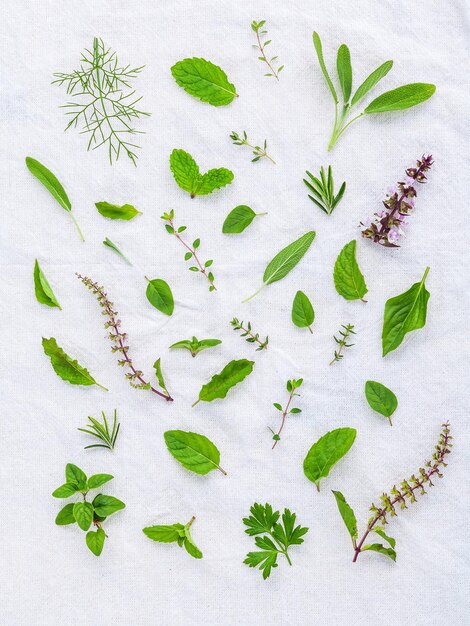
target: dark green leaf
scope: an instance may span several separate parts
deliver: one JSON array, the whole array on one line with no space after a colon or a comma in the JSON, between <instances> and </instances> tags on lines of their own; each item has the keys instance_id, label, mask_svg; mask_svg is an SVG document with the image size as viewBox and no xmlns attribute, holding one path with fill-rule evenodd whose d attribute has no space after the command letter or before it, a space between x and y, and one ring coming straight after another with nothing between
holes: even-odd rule
<instances>
[{"instance_id":1,"label":"dark green leaf","mask_svg":"<svg viewBox=\"0 0 470 626\"><path fill-rule=\"evenodd\" d=\"M228 234L241 233L249 226L257 214L249 207L245 205L241 205L234 208L227 216L222 227L222 232Z\"/></svg>"},{"instance_id":2,"label":"dark green leaf","mask_svg":"<svg viewBox=\"0 0 470 626\"><path fill-rule=\"evenodd\" d=\"M93 521L93 507L91 503L87 502L76 502L73 506L73 514L76 521L78 525L82 530L87 531L90 527Z\"/></svg>"},{"instance_id":3,"label":"dark green leaf","mask_svg":"<svg viewBox=\"0 0 470 626\"><path fill-rule=\"evenodd\" d=\"M116 512L124 508L125 508L125 504L117 498L103 494L99 494L94 498L93 502L93 506L96 513L98 515L101 517L107 517Z\"/></svg>"},{"instance_id":4,"label":"dark green leaf","mask_svg":"<svg viewBox=\"0 0 470 626\"><path fill-rule=\"evenodd\" d=\"M371 102L366 108L364 113L368 114L385 112L399 110L403 110L417 105L429 99L435 92L436 88L434 84L416 83L412 83L384 93Z\"/></svg>"},{"instance_id":5,"label":"dark green leaf","mask_svg":"<svg viewBox=\"0 0 470 626\"><path fill-rule=\"evenodd\" d=\"M103 216L112 219L116 219L129 221L137 215L142 213L134 208L134 206L127 204L121 206L113 204L106 202L100 202L94 203L99 213Z\"/></svg>"},{"instance_id":6,"label":"dark green leaf","mask_svg":"<svg viewBox=\"0 0 470 626\"><path fill-rule=\"evenodd\" d=\"M231 388L245 379L253 371L254 362L244 359L239 360L234 360L227 364L221 372L213 376L209 383L202 386L198 400L192 405L194 406L200 401L204 401L209 402L218 398L225 398L227 393Z\"/></svg>"},{"instance_id":7,"label":"dark green leaf","mask_svg":"<svg viewBox=\"0 0 470 626\"><path fill-rule=\"evenodd\" d=\"M307 478L316 484L318 491L320 488L320 482L322 478L327 477L332 468L349 450L353 444L356 436L356 429L347 427L335 429L329 432L320 438L310 449L303 463L304 472Z\"/></svg>"},{"instance_id":8,"label":"dark green leaf","mask_svg":"<svg viewBox=\"0 0 470 626\"><path fill-rule=\"evenodd\" d=\"M312 333L311 327L310 327L314 320L314 311L311 303L307 296L301 291L297 291L292 306L292 321L296 326L301 328L305 327L309 328L310 332Z\"/></svg>"},{"instance_id":9,"label":"dark green leaf","mask_svg":"<svg viewBox=\"0 0 470 626\"><path fill-rule=\"evenodd\" d=\"M342 493L338 491L333 490L332 493L334 494L339 511L342 518L345 524L352 539L356 540L358 536L357 527L357 521L353 510L346 501Z\"/></svg>"},{"instance_id":10,"label":"dark green leaf","mask_svg":"<svg viewBox=\"0 0 470 626\"><path fill-rule=\"evenodd\" d=\"M392 548L387 548L381 544L376 543L376 544L367 545L362 547L362 551L368 550L377 552L389 557L396 563L396 551Z\"/></svg>"},{"instance_id":11,"label":"dark green leaf","mask_svg":"<svg viewBox=\"0 0 470 626\"><path fill-rule=\"evenodd\" d=\"M147 278L148 282L146 293L146 296L149 302L158 310L166 315L171 316L174 310L174 299L169 285L163 279L153 279L151 280Z\"/></svg>"},{"instance_id":12,"label":"dark green leaf","mask_svg":"<svg viewBox=\"0 0 470 626\"><path fill-rule=\"evenodd\" d=\"M169 451L185 468L198 474L204 475L215 469L219 469L222 473L227 474L219 465L220 459L220 452L212 442L205 436L195 433L178 430L172 430L164 433L165 442Z\"/></svg>"},{"instance_id":13,"label":"dark green leaf","mask_svg":"<svg viewBox=\"0 0 470 626\"><path fill-rule=\"evenodd\" d=\"M364 278L359 268L356 258L356 241L354 240L345 245L338 256L334 268L334 281L337 292L347 300L363 299L368 290L367 289Z\"/></svg>"},{"instance_id":14,"label":"dark green leaf","mask_svg":"<svg viewBox=\"0 0 470 626\"><path fill-rule=\"evenodd\" d=\"M202 58L187 58L176 63L171 69L172 74L176 81L186 92L195 97L214 106L221 106L230 104L237 95L235 86L230 83L225 72L218 66Z\"/></svg>"},{"instance_id":15,"label":"dark green leaf","mask_svg":"<svg viewBox=\"0 0 470 626\"><path fill-rule=\"evenodd\" d=\"M342 44L338 50L337 59L337 68L338 76L343 95L343 99L345 104L349 103L352 87L352 69L351 65L350 52L348 48L345 44Z\"/></svg>"},{"instance_id":16,"label":"dark green leaf","mask_svg":"<svg viewBox=\"0 0 470 626\"><path fill-rule=\"evenodd\" d=\"M60 305L57 300L50 285L41 269L36 258L33 274L36 298L39 302L50 307L56 307L61 309Z\"/></svg>"},{"instance_id":17,"label":"dark green leaf","mask_svg":"<svg viewBox=\"0 0 470 626\"><path fill-rule=\"evenodd\" d=\"M388 418L391 425L391 417L398 405L397 397L393 392L381 383L374 381L367 381L365 384L365 393L367 401L373 410Z\"/></svg>"}]
</instances>

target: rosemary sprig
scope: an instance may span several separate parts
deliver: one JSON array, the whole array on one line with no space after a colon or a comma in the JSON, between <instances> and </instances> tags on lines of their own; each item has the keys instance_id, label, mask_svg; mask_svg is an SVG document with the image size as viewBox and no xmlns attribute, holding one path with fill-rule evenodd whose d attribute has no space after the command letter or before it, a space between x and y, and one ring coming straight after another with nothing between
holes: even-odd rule
<instances>
[{"instance_id":1,"label":"rosemary sprig","mask_svg":"<svg viewBox=\"0 0 470 626\"><path fill-rule=\"evenodd\" d=\"M277 410L281 412L281 423L279 429L276 434L270 427L269 429L273 435L274 442L272 446L272 450L276 446L281 437L279 437L284 427L285 421L288 414L296 414L301 413L301 409L295 407L291 409L289 408L294 397L301 395L295 391L303 384L303 378L297 380L293 379L287 381L286 386L289 396L285 409L278 403L273 403L273 405Z\"/></svg>"},{"instance_id":2,"label":"rosemary sprig","mask_svg":"<svg viewBox=\"0 0 470 626\"><path fill-rule=\"evenodd\" d=\"M339 347L334 353L334 357L330 363L331 366L333 363L342 359L344 355L342 354L343 348L349 348L356 344L346 343L351 334L356 334L354 330L354 325L348 324L346 325L342 325L343 330L339 330L339 334L341 335L341 339L338 339L335 335L334 338Z\"/></svg>"},{"instance_id":3,"label":"rosemary sprig","mask_svg":"<svg viewBox=\"0 0 470 626\"><path fill-rule=\"evenodd\" d=\"M112 429L110 430L104 411L102 411L103 422L101 423L91 416L87 416L90 422L86 428L78 428L79 431L90 434L103 442L104 443L98 444L86 445L84 449L99 447L106 448L113 451L117 439L120 427L120 423L117 422L117 412L115 408Z\"/></svg>"},{"instance_id":4,"label":"rosemary sprig","mask_svg":"<svg viewBox=\"0 0 470 626\"><path fill-rule=\"evenodd\" d=\"M96 296L99 304L102 309L102 314L108 318L104 325L108 332L108 336L113 344L112 352L119 352L121 357L118 361L118 365L128 368L126 377L129 381L131 386L138 389L149 390L168 401L173 401L173 399L164 386L157 375L158 380L163 392L155 388L143 378L143 372L135 368L132 361L128 355L129 347L127 344L127 334L120 332L121 320L117 319L118 312L113 309L113 303L108 298L104 288L89 278L77 273L76 275L91 292Z\"/></svg>"},{"instance_id":5,"label":"rosemary sprig","mask_svg":"<svg viewBox=\"0 0 470 626\"><path fill-rule=\"evenodd\" d=\"M175 236L187 250L184 256L186 261L193 259L197 266L189 266L189 270L195 272L199 272L205 276L209 283L209 291L215 291L214 278L212 271L207 271L209 267L213 265L213 260L206 260L203 265L197 255L196 251L200 245L200 239L196 239L191 246L184 241L180 235L188 227L182 226L176 228L174 224L174 210L172 210L168 213L164 213L160 218L167 222L165 226L168 233Z\"/></svg>"},{"instance_id":6,"label":"rosemary sprig","mask_svg":"<svg viewBox=\"0 0 470 626\"><path fill-rule=\"evenodd\" d=\"M274 56L268 59L265 48L271 43L271 40L262 40L262 36L267 35L267 30L263 29L263 27L267 20L262 20L259 22L253 21L251 25L252 30L255 32L257 39L257 43L253 47L257 49L260 55L258 59L266 64L270 71L264 75L267 76L274 76L279 82L279 75L285 65L282 65L276 70L272 64L278 59L278 56Z\"/></svg>"},{"instance_id":7,"label":"rosemary sprig","mask_svg":"<svg viewBox=\"0 0 470 626\"><path fill-rule=\"evenodd\" d=\"M243 326L243 321L240 322L237 318L233 318L233 319L230 323L233 327L235 331L241 330L242 331L241 337L247 337L246 341L250 343L257 343L258 345L255 351L260 351L268 347L269 338L267 335L264 341L260 340L258 332L255 334L251 332L252 328L250 322L248 322L246 327Z\"/></svg>"},{"instance_id":8,"label":"rosemary sprig","mask_svg":"<svg viewBox=\"0 0 470 626\"><path fill-rule=\"evenodd\" d=\"M243 138L237 132L233 131L231 132L230 137L235 145L245 145L252 148L254 157L251 162L256 162L263 158L268 158L275 165L275 161L267 154L267 142L265 138L263 148L259 146L253 145L248 142L247 134L246 131L243 131Z\"/></svg>"},{"instance_id":9,"label":"rosemary sprig","mask_svg":"<svg viewBox=\"0 0 470 626\"><path fill-rule=\"evenodd\" d=\"M334 194L334 184L331 165L328 168L328 172L326 176L323 165L320 169L320 178L317 178L308 171L306 173L310 180L303 179L303 181L313 195L308 196L318 207L328 215L332 213L334 209L341 200L344 194L346 188L346 184L344 181L342 184L337 195Z\"/></svg>"},{"instance_id":10,"label":"rosemary sprig","mask_svg":"<svg viewBox=\"0 0 470 626\"><path fill-rule=\"evenodd\" d=\"M67 94L73 97L73 101L63 105L70 119L65 130L82 125L81 134L89 134L87 150L94 149L107 144L110 163L119 158L122 150L130 159L136 166L137 155L134 150L141 147L127 139L137 134L143 134L131 125L133 121L149 114L136 107L141 98L136 96L129 83L135 79L144 67L119 66L116 53L107 48L101 39L94 38L92 51L87 49L82 53L80 69L67 73L54 73L56 78L52 83L60 86L65 85Z\"/></svg>"}]
</instances>

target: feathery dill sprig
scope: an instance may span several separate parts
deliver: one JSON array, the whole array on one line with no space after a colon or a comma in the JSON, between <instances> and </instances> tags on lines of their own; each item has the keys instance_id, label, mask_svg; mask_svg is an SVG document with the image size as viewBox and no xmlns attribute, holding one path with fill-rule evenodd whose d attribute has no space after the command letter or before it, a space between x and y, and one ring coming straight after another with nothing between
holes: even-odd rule
<instances>
[{"instance_id":1,"label":"feathery dill sprig","mask_svg":"<svg viewBox=\"0 0 470 626\"><path fill-rule=\"evenodd\" d=\"M264 341L260 340L258 333L251 333L252 329L250 321L247 324L245 328L243 325L243 321L240 322L237 318L233 318L233 319L230 323L233 327L235 331L239 330L243 331L240 337L247 337L246 341L250 343L255 343L259 344L255 351L260 351L268 348L269 338L267 335Z\"/></svg>"},{"instance_id":2,"label":"feathery dill sprig","mask_svg":"<svg viewBox=\"0 0 470 626\"><path fill-rule=\"evenodd\" d=\"M263 28L267 20L256 21L254 19L250 26L255 33L257 38L257 43L252 46L258 50L260 55L258 59L267 65L270 71L264 75L275 77L279 82L279 74L284 69L284 65L279 66L277 70L274 68L273 63L278 60L278 56L274 56L270 58L266 55L266 48L271 42L271 40L265 40L263 35L267 35L267 30Z\"/></svg>"},{"instance_id":3,"label":"feathery dill sprig","mask_svg":"<svg viewBox=\"0 0 470 626\"><path fill-rule=\"evenodd\" d=\"M103 286L76 272L77 276L82 282L97 298L99 304L102 309L102 314L108 318L104 325L108 332L108 336L113 344L112 353L119 353L121 358L118 361L118 365L127 368L126 377L129 381L130 385L136 389L149 390L168 401L173 401L173 399L158 377L158 371L156 367L158 382L163 391L159 391L143 378L143 372L135 368L128 354L129 348L127 344L127 334L120 331L121 320L116 317L118 312L114 310L114 304L108 298Z\"/></svg>"},{"instance_id":4,"label":"feathery dill sprig","mask_svg":"<svg viewBox=\"0 0 470 626\"><path fill-rule=\"evenodd\" d=\"M101 423L96 419L91 416L88 417L90 423L86 425L86 428L78 428L79 431L92 435L102 441L104 443L98 444L86 445L84 449L99 447L106 448L110 450L114 449L119 432L120 427L120 423L117 422L117 412L115 408L112 429L110 429L105 413L102 411L103 422Z\"/></svg>"},{"instance_id":5,"label":"feathery dill sprig","mask_svg":"<svg viewBox=\"0 0 470 626\"><path fill-rule=\"evenodd\" d=\"M128 138L143 133L132 126L133 122L141 117L151 115L136 107L142 97L136 97L130 82L136 78L144 67L119 66L116 53L107 48L102 39L94 38L92 51L87 49L82 54L80 69L67 73L54 73L55 79L52 84L65 85L67 94L73 97L73 101L63 105L70 119L65 130L81 125L81 134L89 134L87 150L94 149L107 144L110 163L119 158L122 150L130 159L136 166L137 155L134 150L141 147L131 142Z\"/></svg>"},{"instance_id":6,"label":"feathery dill sprig","mask_svg":"<svg viewBox=\"0 0 470 626\"><path fill-rule=\"evenodd\" d=\"M330 363L331 366L333 363L342 359L344 355L342 354L343 348L348 348L353 346L356 344L346 343L351 334L356 334L354 330L354 325L348 324L346 325L342 325L343 330L339 330L339 333L342 339L338 339L335 335L334 339L339 346L338 350L335 350L334 357Z\"/></svg>"},{"instance_id":7,"label":"feathery dill sprig","mask_svg":"<svg viewBox=\"0 0 470 626\"><path fill-rule=\"evenodd\" d=\"M233 131L231 132L230 137L235 145L245 145L251 148L253 151L254 159L253 157L252 162L256 162L263 158L267 158L274 164L276 164L274 160L268 155L267 150L267 139L264 140L263 149L259 146L254 145L248 142L247 134L246 131L243 131L243 138L237 132Z\"/></svg>"}]
</instances>

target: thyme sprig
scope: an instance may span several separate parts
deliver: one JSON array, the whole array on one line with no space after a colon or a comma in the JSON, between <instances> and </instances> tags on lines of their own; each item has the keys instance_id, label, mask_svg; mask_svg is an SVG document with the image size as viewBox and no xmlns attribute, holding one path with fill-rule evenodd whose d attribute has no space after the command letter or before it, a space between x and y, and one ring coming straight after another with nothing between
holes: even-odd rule
<instances>
[{"instance_id":1,"label":"thyme sprig","mask_svg":"<svg viewBox=\"0 0 470 626\"><path fill-rule=\"evenodd\" d=\"M193 259L196 264L188 268L190 271L202 273L209 282L209 291L213 292L217 289L214 284L214 275L208 268L212 266L214 260L210 259L202 263L197 255L196 251L200 245L200 238L196 239L191 246L184 241L184 239L179 235L186 230L187 226L181 226L177 228L174 223L174 210L172 210L168 213L164 213L160 218L168 223L164 225L168 233L175 236L187 250L184 256L186 261Z\"/></svg>"},{"instance_id":2,"label":"thyme sprig","mask_svg":"<svg viewBox=\"0 0 470 626\"><path fill-rule=\"evenodd\" d=\"M243 321L240 322L237 318L233 318L233 319L230 323L235 331L241 330L242 331L241 337L247 337L246 341L250 343L257 343L258 345L255 351L260 351L268 348L269 338L267 335L264 341L259 339L259 333L252 333L251 322L248 322L245 328L244 323Z\"/></svg>"},{"instance_id":3,"label":"thyme sprig","mask_svg":"<svg viewBox=\"0 0 470 626\"><path fill-rule=\"evenodd\" d=\"M105 46L103 40L95 37L92 50L86 49L82 54L80 68L69 73L54 73L56 78L52 84L65 85L67 94L73 97L73 101L63 105L70 119L65 130L81 125L81 134L89 134L87 150L94 149L107 144L110 163L119 158L122 150L130 159L136 166L137 155L134 149L140 149L138 145L129 141L129 137L144 133L131 126L133 122L141 117L151 115L136 107L142 97L136 97L130 81L137 78L143 67L120 66L115 52Z\"/></svg>"},{"instance_id":4,"label":"thyme sprig","mask_svg":"<svg viewBox=\"0 0 470 626\"><path fill-rule=\"evenodd\" d=\"M251 148L253 151L254 159L253 157L252 162L256 162L263 158L267 158L274 164L276 164L274 160L268 155L267 150L267 139L264 140L263 149L259 146L249 143L246 131L243 131L243 138L237 132L233 131L231 132L230 137L235 145L245 145Z\"/></svg>"},{"instance_id":5,"label":"thyme sprig","mask_svg":"<svg viewBox=\"0 0 470 626\"><path fill-rule=\"evenodd\" d=\"M137 389L149 390L168 401L174 400L159 379L159 383L163 391L159 391L143 378L143 372L135 368L128 354L129 348L127 344L127 333L120 332L121 320L116 317L118 312L114 310L114 304L109 300L103 287L89 278L77 273L77 276L83 283L97 298L99 304L102 309L102 314L108 318L104 325L108 332L108 336L113 344L112 352L118 352L121 357L118 361L118 365L125 367L129 370L126 374L126 378L128 379L131 386Z\"/></svg>"},{"instance_id":6,"label":"thyme sprig","mask_svg":"<svg viewBox=\"0 0 470 626\"><path fill-rule=\"evenodd\" d=\"M269 69L269 73L266 73L265 76L274 76L279 82L279 75L284 67L284 65L279 66L277 70L274 68L273 64L278 58L278 56L274 56L270 58L266 55L266 48L271 42L271 40L263 40L268 31L262 27L266 24L266 20L262 20L258 22L253 21L250 28L256 33L257 43L253 47L257 49L260 55L258 59L266 64Z\"/></svg>"},{"instance_id":7,"label":"thyme sprig","mask_svg":"<svg viewBox=\"0 0 470 626\"><path fill-rule=\"evenodd\" d=\"M288 401L284 409L279 403L273 403L273 405L277 410L281 412L281 424L276 434L270 427L269 429L272 433L274 442L272 446L272 450L281 439L280 435L284 427L287 415L301 413L301 409L294 407L290 409L290 406L294 397L300 397L300 394L295 392L303 383L303 378L295 380L297 379L288 380L286 384L286 388L289 394Z\"/></svg>"},{"instance_id":8,"label":"thyme sprig","mask_svg":"<svg viewBox=\"0 0 470 626\"><path fill-rule=\"evenodd\" d=\"M110 429L105 413L102 411L103 422L101 423L96 419L91 416L88 417L90 423L86 425L86 428L78 428L79 431L92 435L102 441L104 443L98 444L86 445L84 449L99 447L106 448L113 451L119 433L120 425L117 421L117 412L115 408L112 429Z\"/></svg>"},{"instance_id":9,"label":"thyme sprig","mask_svg":"<svg viewBox=\"0 0 470 626\"><path fill-rule=\"evenodd\" d=\"M343 348L347 348L351 347L356 344L347 343L348 340L351 334L356 334L354 330L354 325L349 324L345 325L341 325L344 330L339 330L339 335L342 337L339 340L335 335L334 338L339 347L334 353L334 357L330 363L331 366L333 363L342 359L344 355L342 354Z\"/></svg>"}]
</instances>

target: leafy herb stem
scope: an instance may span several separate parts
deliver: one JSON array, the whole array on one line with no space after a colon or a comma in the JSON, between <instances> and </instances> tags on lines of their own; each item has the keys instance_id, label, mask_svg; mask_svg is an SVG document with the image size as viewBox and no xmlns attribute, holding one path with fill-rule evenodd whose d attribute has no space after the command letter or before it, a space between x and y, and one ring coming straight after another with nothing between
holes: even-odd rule
<instances>
[{"instance_id":1,"label":"leafy herb stem","mask_svg":"<svg viewBox=\"0 0 470 626\"><path fill-rule=\"evenodd\" d=\"M70 210L70 214L74 224L83 243L85 240L84 236L76 219L71 211Z\"/></svg>"},{"instance_id":2,"label":"leafy herb stem","mask_svg":"<svg viewBox=\"0 0 470 626\"><path fill-rule=\"evenodd\" d=\"M245 145L249 147L253 150L253 154L256 157L252 159L252 163L258 161L262 158L268 158L273 164L277 163L267 154L267 142L265 138L263 148L259 146L251 144L248 140L246 131L243 131L243 137L239 135L236 131L232 131L230 137L235 145Z\"/></svg>"},{"instance_id":3,"label":"leafy herb stem","mask_svg":"<svg viewBox=\"0 0 470 626\"><path fill-rule=\"evenodd\" d=\"M263 44L260 37L260 33L259 29L255 30L255 31L257 39L259 51L270 70L275 78L279 81L279 79L278 74L269 61L265 53L265 44Z\"/></svg>"},{"instance_id":4,"label":"leafy herb stem","mask_svg":"<svg viewBox=\"0 0 470 626\"><path fill-rule=\"evenodd\" d=\"M242 337L249 337L245 340L250 343L259 343L258 351L268 348L269 339L267 335L264 341L260 340L259 333L255 334L251 332L251 322L248 322L246 327L243 326L243 321L240 322L236 317L229 323L233 326L234 330L242 330L243 332Z\"/></svg>"},{"instance_id":5,"label":"leafy herb stem","mask_svg":"<svg viewBox=\"0 0 470 626\"><path fill-rule=\"evenodd\" d=\"M348 348L353 346L355 344L348 344L347 340L351 334L356 334L354 330L354 325L349 324L345 325L341 325L344 331L340 330L339 333L341 336L341 340L334 336L335 342L339 345L339 349L334 353L334 357L329 364L330 365L337 361L341 360L343 357L342 352L343 348L347 347Z\"/></svg>"},{"instance_id":6,"label":"leafy herb stem","mask_svg":"<svg viewBox=\"0 0 470 626\"><path fill-rule=\"evenodd\" d=\"M282 414L280 427L277 433L276 433L279 438L276 438L272 446L272 449L274 449L280 439L280 436L284 426L286 418L288 414L290 405L295 394L295 389L292 389L286 406Z\"/></svg>"}]
</instances>

